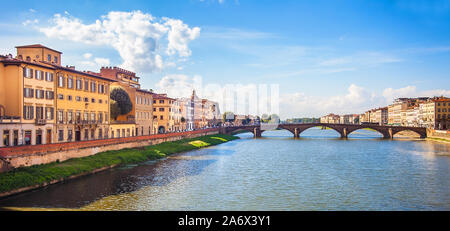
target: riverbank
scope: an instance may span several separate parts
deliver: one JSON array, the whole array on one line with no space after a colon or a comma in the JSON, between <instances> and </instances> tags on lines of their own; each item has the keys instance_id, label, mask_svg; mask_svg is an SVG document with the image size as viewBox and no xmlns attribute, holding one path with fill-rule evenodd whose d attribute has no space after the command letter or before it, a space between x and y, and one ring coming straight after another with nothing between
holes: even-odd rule
<instances>
[{"instance_id":1,"label":"riverbank","mask_svg":"<svg viewBox=\"0 0 450 231\"><path fill-rule=\"evenodd\" d=\"M172 154L188 151L219 144L238 139L238 137L224 134L216 134L193 138L184 139L176 141L166 142L154 145L136 148L130 148L103 152L90 156L79 158L70 159L66 161L21 168L16 169L10 172L0 173L0 198L22 192L44 187L48 185L66 181L67 180L91 174L111 168L128 164L137 163L164 158Z\"/></svg>"}]
</instances>

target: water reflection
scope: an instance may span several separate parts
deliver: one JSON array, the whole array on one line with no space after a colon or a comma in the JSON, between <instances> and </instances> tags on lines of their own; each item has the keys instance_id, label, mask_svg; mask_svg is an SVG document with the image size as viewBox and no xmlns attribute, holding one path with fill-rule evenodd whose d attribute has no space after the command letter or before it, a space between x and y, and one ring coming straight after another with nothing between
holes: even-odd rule
<instances>
[{"instance_id":1,"label":"water reflection","mask_svg":"<svg viewBox=\"0 0 450 231\"><path fill-rule=\"evenodd\" d=\"M291 133L284 131L265 131L262 139L254 139L251 133L240 134L240 140L208 148L176 155L165 160L111 170L49 187L45 189L12 197L0 202L0 207L26 207L73 208L87 210L450 210L450 170L449 145L431 141L401 140L383 140L378 133L368 130L358 130L349 135L349 139L340 139L338 133L333 130L324 130L313 128L302 133L300 139L294 139Z\"/></svg>"}]
</instances>

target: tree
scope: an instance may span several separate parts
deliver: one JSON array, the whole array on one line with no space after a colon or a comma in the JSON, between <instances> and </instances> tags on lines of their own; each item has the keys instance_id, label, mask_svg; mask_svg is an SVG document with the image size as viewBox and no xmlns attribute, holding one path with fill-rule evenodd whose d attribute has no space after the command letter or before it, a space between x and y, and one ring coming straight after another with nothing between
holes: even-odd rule
<instances>
[{"instance_id":1,"label":"tree","mask_svg":"<svg viewBox=\"0 0 450 231\"><path fill-rule=\"evenodd\" d=\"M185 118L184 117L180 117L182 118L180 119L183 124L185 122Z\"/></svg>"},{"instance_id":2,"label":"tree","mask_svg":"<svg viewBox=\"0 0 450 231\"><path fill-rule=\"evenodd\" d=\"M129 96L127 92L122 88L115 88L111 91L110 95L111 101L110 99L111 117L112 117L116 119L118 115L125 115L129 113L132 109L133 105Z\"/></svg>"},{"instance_id":3,"label":"tree","mask_svg":"<svg viewBox=\"0 0 450 231\"><path fill-rule=\"evenodd\" d=\"M112 117L115 121L117 118L120 114L120 109L117 102L113 100L111 100L110 103L110 111L111 119Z\"/></svg>"}]
</instances>

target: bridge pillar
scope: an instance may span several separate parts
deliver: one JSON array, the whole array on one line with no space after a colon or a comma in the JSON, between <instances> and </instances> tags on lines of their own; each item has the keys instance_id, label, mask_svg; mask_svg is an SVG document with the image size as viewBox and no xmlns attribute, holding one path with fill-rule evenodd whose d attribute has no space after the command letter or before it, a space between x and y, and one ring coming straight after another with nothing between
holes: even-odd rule
<instances>
[{"instance_id":1,"label":"bridge pillar","mask_svg":"<svg viewBox=\"0 0 450 231\"><path fill-rule=\"evenodd\" d=\"M253 132L254 136L254 138L262 137L261 136L261 132L262 134L261 130L256 127L255 127Z\"/></svg>"},{"instance_id":2,"label":"bridge pillar","mask_svg":"<svg viewBox=\"0 0 450 231\"><path fill-rule=\"evenodd\" d=\"M347 130L348 129L344 127L342 130L341 134L341 138L348 138Z\"/></svg>"},{"instance_id":3,"label":"bridge pillar","mask_svg":"<svg viewBox=\"0 0 450 231\"><path fill-rule=\"evenodd\" d=\"M390 129L389 127L388 132L387 134L382 134L385 136L382 138L387 139L393 139L393 132L391 127Z\"/></svg>"},{"instance_id":4,"label":"bridge pillar","mask_svg":"<svg viewBox=\"0 0 450 231\"><path fill-rule=\"evenodd\" d=\"M294 136L295 138L299 138L299 133L298 128L295 128L294 131Z\"/></svg>"}]
</instances>

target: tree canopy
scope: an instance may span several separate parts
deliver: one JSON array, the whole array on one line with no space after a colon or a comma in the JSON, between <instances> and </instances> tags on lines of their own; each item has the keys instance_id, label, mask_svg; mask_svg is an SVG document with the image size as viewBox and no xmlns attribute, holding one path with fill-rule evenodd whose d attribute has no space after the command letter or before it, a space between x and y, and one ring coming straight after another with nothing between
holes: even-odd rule
<instances>
[{"instance_id":1,"label":"tree canopy","mask_svg":"<svg viewBox=\"0 0 450 231\"><path fill-rule=\"evenodd\" d=\"M115 88L111 91L110 95L111 101L110 99L111 117L116 119L118 115L124 115L128 113L132 110L133 105L131 100L127 92L122 88Z\"/></svg>"}]
</instances>

